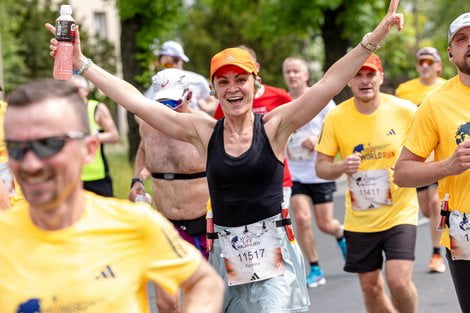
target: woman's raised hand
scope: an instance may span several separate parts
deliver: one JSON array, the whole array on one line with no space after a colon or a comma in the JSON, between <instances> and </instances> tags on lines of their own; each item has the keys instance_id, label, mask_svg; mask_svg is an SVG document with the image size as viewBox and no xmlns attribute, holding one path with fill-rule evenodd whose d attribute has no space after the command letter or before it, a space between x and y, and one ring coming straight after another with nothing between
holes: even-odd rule
<instances>
[{"instance_id":1,"label":"woman's raised hand","mask_svg":"<svg viewBox=\"0 0 470 313\"><path fill-rule=\"evenodd\" d=\"M80 38L79 33L79 28L77 24L75 27L74 54L73 52L73 65L74 69L79 69L83 66L86 61L86 57L82 55L81 50ZM50 55L54 57L56 53L58 44L58 41L54 38L53 37L50 41ZM46 23L45 26L55 37L56 30L54 26L49 23Z\"/></svg>"},{"instance_id":2,"label":"woman's raised hand","mask_svg":"<svg viewBox=\"0 0 470 313\"><path fill-rule=\"evenodd\" d=\"M391 0L388 11L386 15L379 24L374 30L367 38L367 42L375 46L381 43L387 36L393 26L396 26L399 32L403 28L404 20L403 14L396 13L400 0Z\"/></svg>"}]
</instances>

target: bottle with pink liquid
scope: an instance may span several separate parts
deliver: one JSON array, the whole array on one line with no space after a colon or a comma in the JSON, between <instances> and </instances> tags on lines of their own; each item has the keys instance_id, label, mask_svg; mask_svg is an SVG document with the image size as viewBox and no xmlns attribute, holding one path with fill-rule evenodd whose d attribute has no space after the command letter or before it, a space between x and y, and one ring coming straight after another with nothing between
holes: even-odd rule
<instances>
[{"instance_id":1,"label":"bottle with pink liquid","mask_svg":"<svg viewBox=\"0 0 470 313\"><path fill-rule=\"evenodd\" d=\"M61 5L60 10L60 15L56 21L56 34L55 38L59 41L58 48L55 55L53 74L54 79L61 80L67 80L71 79L73 70L73 46L75 38L75 21L72 16L72 7L69 5Z\"/></svg>"}]
</instances>

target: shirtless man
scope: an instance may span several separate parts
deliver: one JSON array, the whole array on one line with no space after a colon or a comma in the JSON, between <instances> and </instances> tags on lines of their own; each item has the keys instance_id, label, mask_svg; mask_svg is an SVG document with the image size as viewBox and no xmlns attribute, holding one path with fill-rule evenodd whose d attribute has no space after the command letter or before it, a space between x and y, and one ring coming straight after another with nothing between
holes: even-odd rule
<instances>
[{"instance_id":1,"label":"shirtless man","mask_svg":"<svg viewBox=\"0 0 470 313\"><path fill-rule=\"evenodd\" d=\"M153 196L157 210L170 220L183 238L195 246L207 258L205 230L206 226L205 212L209 196L205 171L205 166L196 149L192 144L173 139L156 130L145 122L139 119L139 127L141 139L135 162L135 177L132 181L129 199L135 201L136 195L145 195L143 182L150 174L152 178ZM192 94L186 81L184 71L177 69L166 69L158 73L153 80L154 95L155 99L182 114L190 113L212 118L202 111L190 109L189 104ZM157 302L160 312L178 312L177 306L177 300L164 295L157 291Z\"/></svg>"}]
</instances>

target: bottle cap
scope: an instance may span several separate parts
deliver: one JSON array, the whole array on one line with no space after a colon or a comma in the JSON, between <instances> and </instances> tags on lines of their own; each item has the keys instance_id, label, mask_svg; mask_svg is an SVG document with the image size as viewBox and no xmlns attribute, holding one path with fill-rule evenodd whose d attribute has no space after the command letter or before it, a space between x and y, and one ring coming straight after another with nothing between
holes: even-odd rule
<instances>
[{"instance_id":1,"label":"bottle cap","mask_svg":"<svg viewBox=\"0 0 470 313\"><path fill-rule=\"evenodd\" d=\"M72 13L72 6L70 5L61 5L60 8L60 15L71 15Z\"/></svg>"}]
</instances>

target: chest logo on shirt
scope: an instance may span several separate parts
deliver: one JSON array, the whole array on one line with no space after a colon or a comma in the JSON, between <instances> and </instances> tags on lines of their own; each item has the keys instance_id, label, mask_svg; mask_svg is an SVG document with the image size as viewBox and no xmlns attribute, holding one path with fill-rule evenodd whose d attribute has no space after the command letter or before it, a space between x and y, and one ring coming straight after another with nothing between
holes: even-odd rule
<instances>
[{"instance_id":1,"label":"chest logo on shirt","mask_svg":"<svg viewBox=\"0 0 470 313\"><path fill-rule=\"evenodd\" d=\"M456 144L458 145L463 142L467 139L470 138L470 122L463 123L465 124L460 125L456 133L455 138Z\"/></svg>"},{"instance_id":2,"label":"chest logo on shirt","mask_svg":"<svg viewBox=\"0 0 470 313\"><path fill-rule=\"evenodd\" d=\"M361 153L361 160L369 160L388 159L395 158L396 153L390 145L390 144L371 146L370 144L364 145L366 144L359 144L354 147L352 153Z\"/></svg>"},{"instance_id":3,"label":"chest logo on shirt","mask_svg":"<svg viewBox=\"0 0 470 313\"><path fill-rule=\"evenodd\" d=\"M106 265L106 267L102 269L99 275L95 277L96 280L103 279L114 279L116 278L115 274L110 265Z\"/></svg>"},{"instance_id":4,"label":"chest logo on shirt","mask_svg":"<svg viewBox=\"0 0 470 313\"><path fill-rule=\"evenodd\" d=\"M17 309L17 313L40 313L41 311L40 300L35 298L34 299L30 299L25 302L20 304Z\"/></svg>"},{"instance_id":5,"label":"chest logo on shirt","mask_svg":"<svg viewBox=\"0 0 470 313\"><path fill-rule=\"evenodd\" d=\"M32 298L20 304L17 308L16 313L35 313L58 312L69 312L71 313L82 312L92 307L100 302L100 300L90 301L84 302L84 301L65 304L60 304L57 297L53 296L51 301L48 301L37 298Z\"/></svg>"}]
</instances>

